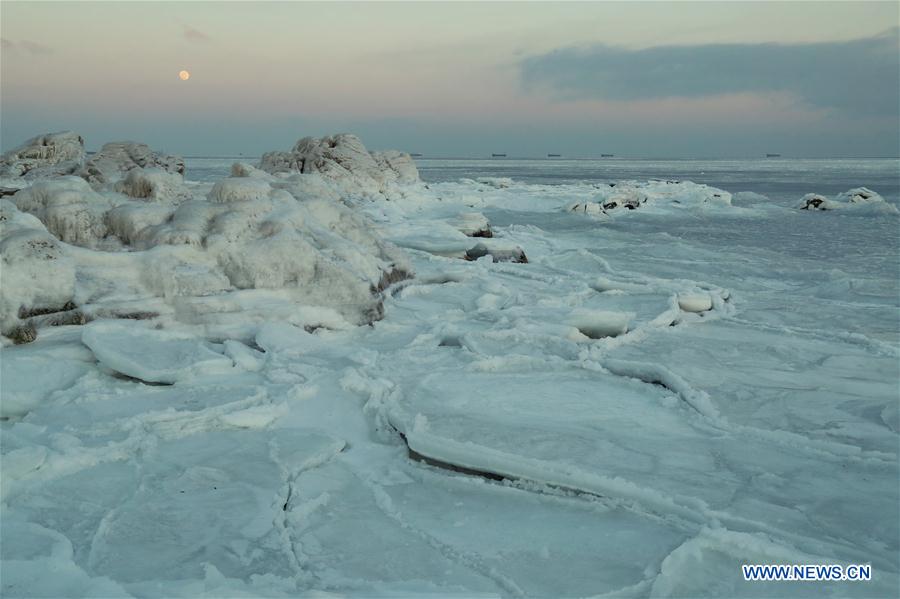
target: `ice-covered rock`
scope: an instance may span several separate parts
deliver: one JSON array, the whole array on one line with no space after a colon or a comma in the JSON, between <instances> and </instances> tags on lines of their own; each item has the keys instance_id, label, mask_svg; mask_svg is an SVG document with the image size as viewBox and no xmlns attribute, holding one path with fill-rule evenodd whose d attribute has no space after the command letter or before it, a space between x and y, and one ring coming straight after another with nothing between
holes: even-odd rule
<instances>
[{"instance_id":1,"label":"ice-covered rock","mask_svg":"<svg viewBox=\"0 0 900 599\"><path fill-rule=\"evenodd\" d=\"M415 183L419 180L417 168L409 154L395 151L369 152L357 136L349 134L340 134L321 138L306 137L299 140L290 152L268 152L262 156L259 168L271 174L290 173L319 174L333 182L346 194L357 195L383 194L390 191L394 185Z\"/></svg>"},{"instance_id":2,"label":"ice-covered rock","mask_svg":"<svg viewBox=\"0 0 900 599\"><path fill-rule=\"evenodd\" d=\"M699 209L711 207L731 207L732 196L729 192L702 184L686 181L622 181L601 187L599 193L590 201L580 201L568 204L565 209L570 212L581 213L602 217L614 212L628 211L647 208L678 209Z\"/></svg>"},{"instance_id":3,"label":"ice-covered rock","mask_svg":"<svg viewBox=\"0 0 900 599\"><path fill-rule=\"evenodd\" d=\"M797 207L804 210L826 210L835 208L834 203L827 199L826 197L819 194L811 193L805 195L800 201Z\"/></svg>"},{"instance_id":4,"label":"ice-covered rock","mask_svg":"<svg viewBox=\"0 0 900 599\"><path fill-rule=\"evenodd\" d=\"M18 147L0 156L0 176L7 178L23 177L29 180L76 173L82 167L85 158L84 141L80 135L71 131L43 134L28 140Z\"/></svg>"},{"instance_id":5,"label":"ice-covered rock","mask_svg":"<svg viewBox=\"0 0 900 599\"><path fill-rule=\"evenodd\" d=\"M478 260L486 256L490 256L494 262L528 263L528 259L523 249L517 246L509 248L493 246L489 246L480 242L465 252L464 259L468 261L473 261Z\"/></svg>"},{"instance_id":6,"label":"ice-covered rock","mask_svg":"<svg viewBox=\"0 0 900 599\"><path fill-rule=\"evenodd\" d=\"M89 247L107 235L106 214L117 202L108 196L99 194L84 180L73 175L36 181L33 185L20 191L13 196L12 200L19 210L34 215L45 225L48 231L64 242Z\"/></svg>"},{"instance_id":7,"label":"ice-covered rock","mask_svg":"<svg viewBox=\"0 0 900 599\"><path fill-rule=\"evenodd\" d=\"M75 289L75 265L65 248L34 216L20 212L9 200L0 200L0 263L2 267L2 284L0 288L0 330L4 335L30 342L34 337L24 330L16 332L17 327L26 326L23 317L37 310L60 310L72 301Z\"/></svg>"},{"instance_id":8,"label":"ice-covered rock","mask_svg":"<svg viewBox=\"0 0 900 599\"><path fill-rule=\"evenodd\" d=\"M842 193L838 194L835 198L836 201L854 204L865 203L876 203L885 201L881 195L865 187L861 187L857 188L854 188Z\"/></svg>"},{"instance_id":9,"label":"ice-covered rock","mask_svg":"<svg viewBox=\"0 0 900 599\"><path fill-rule=\"evenodd\" d=\"M244 326L274 316L305 326L325 326L339 322L346 326L373 322L383 315L381 292L392 283L411 276L412 268L401 250L381 240L368 218L330 197L318 198L312 188L304 195L295 191L305 187L292 178L256 177L231 177L218 181L204 198L182 199L179 174L135 168L115 185L122 191L145 197L130 197L114 191L95 191L80 177L64 177L39 181L6 202L18 221L30 219L29 235L45 239L55 251L63 252L57 239L86 248L118 251L93 252L81 250L77 254L84 296L92 298L88 316L140 313L152 318L174 309L179 320L219 326L222 320ZM14 317L20 305L40 307L41 302L23 298L6 302L4 332L21 323ZM298 307L328 307L329 317L307 319ZM75 265L68 265L67 278L52 276L70 284L59 303L64 305L70 298ZM263 290L273 295L254 300L245 293ZM319 175L295 175L325 184ZM143 298L137 307L128 302Z\"/></svg>"},{"instance_id":10,"label":"ice-covered rock","mask_svg":"<svg viewBox=\"0 0 900 599\"><path fill-rule=\"evenodd\" d=\"M482 213L476 212L469 212L465 213L460 213L451 223L462 233L468 237L472 237L493 238L493 232L488 220Z\"/></svg>"},{"instance_id":11,"label":"ice-covered rock","mask_svg":"<svg viewBox=\"0 0 900 599\"><path fill-rule=\"evenodd\" d=\"M508 177L478 177L475 182L498 189L506 189L511 187L514 183L513 179Z\"/></svg>"},{"instance_id":12,"label":"ice-covered rock","mask_svg":"<svg viewBox=\"0 0 900 599\"><path fill-rule=\"evenodd\" d=\"M184 161L181 157L154 151L145 144L131 141L105 143L101 150L89 158L80 174L84 178L93 186L98 187L108 183L112 183L125 177L128 172L136 168L159 169L168 172L183 175L185 171Z\"/></svg>"},{"instance_id":13,"label":"ice-covered rock","mask_svg":"<svg viewBox=\"0 0 900 599\"><path fill-rule=\"evenodd\" d=\"M677 299L680 309L686 312L700 313L711 310L713 306L712 298L709 293L698 293L679 293Z\"/></svg>"},{"instance_id":14,"label":"ice-covered rock","mask_svg":"<svg viewBox=\"0 0 900 599\"><path fill-rule=\"evenodd\" d=\"M180 202L191 198L191 192L184 186L183 177L179 172L171 172L156 168L134 168L127 173L124 179L116 182L114 186L115 190L132 198L154 201Z\"/></svg>"},{"instance_id":15,"label":"ice-covered rock","mask_svg":"<svg viewBox=\"0 0 900 599\"><path fill-rule=\"evenodd\" d=\"M627 333L631 322L636 314L581 308L572 312L567 323L579 330L582 334L591 339L598 339L606 337L615 337Z\"/></svg>"},{"instance_id":16,"label":"ice-covered rock","mask_svg":"<svg viewBox=\"0 0 900 599\"><path fill-rule=\"evenodd\" d=\"M882 196L876 192L864 187L858 187L838 194L831 199L819 194L812 193L804 195L795 207L804 210L815 210L824 211L829 210L852 209L858 212L863 211L874 211L878 213L898 213L897 207L887 202Z\"/></svg>"}]
</instances>

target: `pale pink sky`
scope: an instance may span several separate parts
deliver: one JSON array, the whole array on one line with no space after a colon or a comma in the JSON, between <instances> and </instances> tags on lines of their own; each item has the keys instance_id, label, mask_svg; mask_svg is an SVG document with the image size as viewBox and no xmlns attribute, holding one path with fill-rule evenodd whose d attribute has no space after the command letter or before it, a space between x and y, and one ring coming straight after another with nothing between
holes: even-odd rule
<instances>
[{"instance_id":1,"label":"pale pink sky","mask_svg":"<svg viewBox=\"0 0 900 599\"><path fill-rule=\"evenodd\" d=\"M110 138L136 137L188 153L256 152L286 146L301 135L343 130L360 130L374 146L402 145L444 155L476 153L505 140L541 154L548 145L570 154L590 154L598 136L636 153L651 143L671 154L702 155L712 141L739 154L753 154L774 135L807 155L830 139L826 153L839 153L838 143L855 154L884 153L892 138L864 139L897 124L896 115L836 115L831 108L814 105L789 91L749 90L704 95L618 99L603 96L563 98L522 86L522 61L561 48L603 45L630 51L659 46L831 42L871 37L897 25L897 3L468 3L88 3L2 2L2 145L5 150L45 130L76 129L95 147ZM728 133L728 139L716 141L711 128ZM192 72L188 82L177 79L181 68Z\"/></svg>"}]
</instances>

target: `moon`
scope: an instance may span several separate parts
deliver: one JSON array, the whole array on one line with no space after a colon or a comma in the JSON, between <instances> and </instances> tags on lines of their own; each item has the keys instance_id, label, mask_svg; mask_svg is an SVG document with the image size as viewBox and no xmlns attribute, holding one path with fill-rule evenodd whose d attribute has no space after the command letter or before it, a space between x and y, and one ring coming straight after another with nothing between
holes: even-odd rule
<instances>
[{"instance_id":1,"label":"moon","mask_svg":"<svg viewBox=\"0 0 900 599\"><path fill-rule=\"evenodd\" d=\"M185 81L189 79L190 77L190 73L186 70L181 70L178 75L181 80Z\"/></svg>"}]
</instances>

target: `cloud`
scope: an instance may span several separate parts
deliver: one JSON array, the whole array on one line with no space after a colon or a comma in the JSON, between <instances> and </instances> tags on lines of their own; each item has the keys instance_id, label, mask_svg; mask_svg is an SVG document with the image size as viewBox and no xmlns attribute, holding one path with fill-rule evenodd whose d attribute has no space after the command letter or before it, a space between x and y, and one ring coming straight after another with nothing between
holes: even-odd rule
<instances>
[{"instance_id":1,"label":"cloud","mask_svg":"<svg viewBox=\"0 0 900 599\"><path fill-rule=\"evenodd\" d=\"M189 26L185 26L184 31L184 35L185 39L191 42L202 43L208 42L210 39L208 35L196 29Z\"/></svg>"},{"instance_id":2,"label":"cloud","mask_svg":"<svg viewBox=\"0 0 900 599\"><path fill-rule=\"evenodd\" d=\"M519 63L521 82L525 90L547 90L559 99L648 100L666 98L694 98L739 93L791 93L814 106L860 115L897 115L900 93L900 27L877 36L849 41L799 44L720 44L654 47L636 50L600 45L583 48L570 47L527 58Z\"/></svg>"},{"instance_id":3,"label":"cloud","mask_svg":"<svg viewBox=\"0 0 900 599\"><path fill-rule=\"evenodd\" d=\"M14 52L20 49L32 55L46 55L51 54L55 51L52 47L30 40L22 40L17 43L5 38L0 38L0 47L5 51Z\"/></svg>"}]
</instances>

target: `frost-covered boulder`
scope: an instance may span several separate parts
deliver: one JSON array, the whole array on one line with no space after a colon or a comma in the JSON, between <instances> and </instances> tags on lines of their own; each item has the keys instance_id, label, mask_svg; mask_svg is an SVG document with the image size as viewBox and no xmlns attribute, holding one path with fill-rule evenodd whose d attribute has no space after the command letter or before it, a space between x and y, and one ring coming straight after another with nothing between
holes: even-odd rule
<instances>
[{"instance_id":1,"label":"frost-covered boulder","mask_svg":"<svg viewBox=\"0 0 900 599\"><path fill-rule=\"evenodd\" d=\"M320 138L307 137L299 140L290 152L269 152L262 156L259 168L271 174L290 173L318 174L334 183L344 194L366 195L383 194L390 191L393 186L419 182L418 170L409 154L395 151L369 152L358 137L350 134L339 134Z\"/></svg>"},{"instance_id":2,"label":"frost-covered boulder","mask_svg":"<svg viewBox=\"0 0 900 599\"><path fill-rule=\"evenodd\" d=\"M191 198L191 192L185 187L182 174L163 170L158 168L134 168L128 172L124 179L116 182L114 186L115 190L132 198L148 200L158 202L173 202L177 203Z\"/></svg>"},{"instance_id":3,"label":"frost-covered boulder","mask_svg":"<svg viewBox=\"0 0 900 599\"><path fill-rule=\"evenodd\" d=\"M564 207L567 211L601 217L605 217L615 212L622 212L640 209L701 209L731 206L732 196L729 192L702 184L686 181L624 181L605 185L592 200L575 202Z\"/></svg>"},{"instance_id":4,"label":"frost-covered boulder","mask_svg":"<svg viewBox=\"0 0 900 599\"><path fill-rule=\"evenodd\" d=\"M70 131L40 135L28 140L20 146L0 156L0 177L7 178L23 177L29 180L75 173L81 169L85 159L84 140L79 134Z\"/></svg>"},{"instance_id":5,"label":"frost-covered boulder","mask_svg":"<svg viewBox=\"0 0 900 599\"><path fill-rule=\"evenodd\" d=\"M51 179L42 179L15 194L11 199L17 208L38 218L49 232L61 240L72 244L91 247L107 235L106 214L116 203L111 197L95 192L85 180L74 176L64 176Z\"/></svg>"},{"instance_id":6,"label":"frost-covered boulder","mask_svg":"<svg viewBox=\"0 0 900 599\"><path fill-rule=\"evenodd\" d=\"M128 172L136 168L157 169L171 173L176 173L183 175L185 171L184 160L179 156L169 155L154 151L145 144L131 141L105 143L99 152L88 159L80 173L92 186L99 187L105 184L114 182L125 177Z\"/></svg>"},{"instance_id":7,"label":"frost-covered boulder","mask_svg":"<svg viewBox=\"0 0 900 599\"><path fill-rule=\"evenodd\" d=\"M43 311L56 311L62 309L73 300L75 281L75 264L65 248L34 216L19 211L13 203L7 200L0 200L0 270L2 277L0 288L0 331L3 335L16 337L23 342L34 338L21 338L23 331L18 329L29 315Z\"/></svg>"},{"instance_id":8,"label":"frost-covered boulder","mask_svg":"<svg viewBox=\"0 0 900 599\"><path fill-rule=\"evenodd\" d=\"M819 194L811 193L805 195L798 204L797 207L804 210L823 210L834 209L836 206L826 197Z\"/></svg>"},{"instance_id":9,"label":"frost-covered boulder","mask_svg":"<svg viewBox=\"0 0 900 599\"><path fill-rule=\"evenodd\" d=\"M859 187L840 193L830 199L825 196L813 193L807 194L799 201L796 207L802 210L819 211L853 209L857 212L898 213L897 207L885 201L881 194L864 187Z\"/></svg>"}]
</instances>

